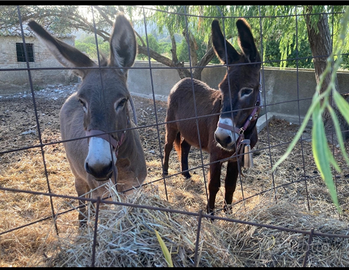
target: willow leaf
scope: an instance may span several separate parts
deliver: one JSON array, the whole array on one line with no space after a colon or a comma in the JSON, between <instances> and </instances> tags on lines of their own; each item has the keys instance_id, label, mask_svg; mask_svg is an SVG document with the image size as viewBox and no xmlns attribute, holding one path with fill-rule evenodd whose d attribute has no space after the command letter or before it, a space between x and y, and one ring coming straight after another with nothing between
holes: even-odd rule
<instances>
[{"instance_id":1,"label":"willow leaf","mask_svg":"<svg viewBox=\"0 0 349 270\"><path fill-rule=\"evenodd\" d=\"M157 231L155 230L154 230L156 234L157 239L160 245L162 251L164 255L166 261L169 267L173 267L173 264L172 259L170 253L161 237Z\"/></svg>"},{"instance_id":2,"label":"willow leaf","mask_svg":"<svg viewBox=\"0 0 349 270\"><path fill-rule=\"evenodd\" d=\"M327 156L328 160L333 167L334 167L337 172L341 172L341 170L332 153L329 148L326 136L325 131L323 120L321 120L321 133L318 134L318 135L320 138L321 136L320 141L323 142L322 146L327 153L326 158ZM331 173L331 177L332 179L332 175ZM322 111L321 109L320 111Z\"/></svg>"},{"instance_id":3,"label":"willow leaf","mask_svg":"<svg viewBox=\"0 0 349 270\"><path fill-rule=\"evenodd\" d=\"M341 113L344 117L348 124L349 124L349 105L347 101L336 91L333 91L333 97L338 108Z\"/></svg>"},{"instance_id":4,"label":"willow leaf","mask_svg":"<svg viewBox=\"0 0 349 270\"><path fill-rule=\"evenodd\" d=\"M330 160L329 153L333 158L332 154L326 147L328 148L322 116L320 109L320 105L319 102L314 109L313 116L312 143L312 147L314 159L317 167L328 188L331 197L333 202L337 208L340 213L342 212L340 208L337 196L336 189L334 184L330 166Z\"/></svg>"},{"instance_id":5,"label":"willow leaf","mask_svg":"<svg viewBox=\"0 0 349 270\"><path fill-rule=\"evenodd\" d=\"M336 131L337 138L342 154L346 161L349 166L349 159L345 148L343 139L342 134L340 127L340 125L338 121L338 119L334 111L331 106L328 106L328 109L332 118L333 123L335 128L335 133Z\"/></svg>"}]
</instances>

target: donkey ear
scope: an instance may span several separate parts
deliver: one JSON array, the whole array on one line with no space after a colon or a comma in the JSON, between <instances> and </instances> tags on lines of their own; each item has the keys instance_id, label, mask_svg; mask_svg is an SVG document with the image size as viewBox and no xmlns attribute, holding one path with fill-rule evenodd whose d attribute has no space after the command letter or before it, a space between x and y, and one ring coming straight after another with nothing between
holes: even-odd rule
<instances>
[{"instance_id":1,"label":"donkey ear","mask_svg":"<svg viewBox=\"0 0 349 270\"><path fill-rule=\"evenodd\" d=\"M237 20L236 25L238 29L239 37L239 45L242 51L246 57L249 61L250 62L260 62L261 60L259 53L256 47L249 23L248 23L245 19L241 18Z\"/></svg>"},{"instance_id":2,"label":"donkey ear","mask_svg":"<svg viewBox=\"0 0 349 270\"><path fill-rule=\"evenodd\" d=\"M135 34L132 25L124 15L123 13L119 13L116 18L110 40L110 48L111 54L110 52L109 66L123 67L128 68L126 67L131 67L134 63L137 52L137 44Z\"/></svg>"},{"instance_id":3,"label":"donkey ear","mask_svg":"<svg viewBox=\"0 0 349 270\"><path fill-rule=\"evenodd\" d=\"M238 60L240 57L239 53L235 50L233 46L225 39L220 28L218 20L214 19L212 23L212 35L213 47L217 56L222 62L226 64L230 64ZM224 44L226 44L227 50L227 55L226 53Z\"/></svg>"},{"instance_id":4,"label":"donkey ear","mask_svg":"<svg viewBox=\"0 0 349 270\"><path fill-rule=\"evenodd\" d=\"M45 44L48 49L52 54L63 66L68 67L90 67L96 65L90 58L81 52L77 49L55 38L50 34L41 26L33 20L30 20L28 25L42 43ZM85 73L82 69L77 69L73 71L80 77L84 77Z\"/></svg>"}]
</instances>

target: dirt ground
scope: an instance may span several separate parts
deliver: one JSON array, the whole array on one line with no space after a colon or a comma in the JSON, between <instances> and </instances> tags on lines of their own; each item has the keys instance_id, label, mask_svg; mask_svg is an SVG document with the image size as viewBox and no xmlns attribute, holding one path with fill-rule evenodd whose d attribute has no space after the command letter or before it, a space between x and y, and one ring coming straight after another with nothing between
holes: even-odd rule
<instances>
[{"instance_id":1,"label":"dirt ground","mask_svg":"<svg viewBox=\"0 0 349 270\"><path fill-rule=\"evenodd\" d=\"M60 141L58 113L66 98L76 90L76 85L65 86L55 85L35 92L35 105L30 93L0 97L0 187L5 188L41 192L51 192L56 194L76 196L73 177L66 159L62 143L56 143ZM256 205L258 201L255 195L263 191L276 201L291 198L298 202L301 211L325 212L330 216L338 216L324 183L320 177L312 157L310 134L308 129L304 132L302 141L298 143L287 160L281 164L275 172L271 172L271 167L283 154L300 126L282 120L274 119L259 134L259 140L254 150L254 167L243 172L244 176L240 178L234 197L234 211L241 211L241 200L251 197L246 203ZM203 159L198 149L192 148L189 158L189 168L194 168L191 179L186 180L179 174L180 170L175 151L171 152L170 161L169 176L165 181L162 175L162 158L165 131L164 124L167 106L165 102L133 96L138 120L139 131L143 145L148 169L148 175L145 183L153 183L157 190L170 202L181 202L183 209L195 212L206 211L206 195L208 165L200 166L208 163L208 154L203 152ZM14 254L15 243L7 239L20 239L24 232L2 234L2 232L51 216L51 200L53 200L53 207L56 213L70 208L71 204L68 200L14 191L0 191L0 218L5 221L0 225L1 261L0 266L24 266L28 257L22 254L23 259ZM340 173L334 171L339 201L344 213L341 218L348 219L348 210L349 190L348 186L349 170L336 148L331 148L342 170ZM217 196L216 205L218 210L222 208L224 191L224 165L222 175L222 187ZM59 221L62 226L76 220L76 212L61 216ZM49 221L43 220L32 228L39 235L41 228L47 225ZM32 239L30 250L35 250L43 240L38 236L37 239ZM37 125L41 127L38 135ZM217 215L225 215L218 211Z\"/></svg>"}]
</instances>

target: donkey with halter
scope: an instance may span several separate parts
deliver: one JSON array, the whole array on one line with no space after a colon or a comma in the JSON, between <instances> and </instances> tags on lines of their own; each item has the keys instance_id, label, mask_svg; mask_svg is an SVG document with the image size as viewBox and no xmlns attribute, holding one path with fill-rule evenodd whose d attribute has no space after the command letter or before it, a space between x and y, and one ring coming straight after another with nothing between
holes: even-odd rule
<instances>
[{"instance_id":1,"label":"donkey with halter","mask_svg":"<svg viewBox=\"0 0 349 270\"><path fill-rule=\"evenodd\" d=\"M74 68L75 73L82 78L79 89L68 98L63 105L59 114L61 135L71 169L75 177L75 185L78 196L83 198L91 189L93 198L102 197L107 194L105 186L97 188L111 178L117 185L118 192L131 193L133 187L139 186L145 180L147 172L145 158L138 131L134 129L135 125L130 118L128 107L128 101L134 109L131 97L126 84L128 68L133 65L137 52L137 45L134 30L130 23L121 12L116 18L110 39L110 56L108 60L103 59L100 70L97 64L84 54L75 48L53 37L38 24L34 21L30 21L28 25L35 33L41 42L45 44L49 50L64 67ZM84 224L85 206L79 214L80 225ZM135 111L132 112L135 118Z\"/></svg>"},{"instance_id":2,"label":"donkey with halter","mask_svg":"<svg viewBox=\"0 0 349 270\"><path fill-rule=\"evenodd\" d=\"M258 139L256 124L260 108L260 77L261 59L258 51L249 25L245 19L238 19L236 25L238 30L241 53L237 52L231 44L224 38L217 20L212 21L212 35L213 47L218 58L228 66L226 75L218 86L220 91L211 88L206 84L196 79L184 78L174 85L168 98L168 106L166 118L166 131L165 140L163 174L168 176L169 155L174 145L181 163L182 174L187 178L191 178L188 169L188 156L191 146L201 148L210 154L209 186L209 192L207 212L213 214L216 195L220 187L220 179L222 162L228 161L225 182L225 201L224 210L231 204L241 166L249 167L252 160L250 149L254 147ZM247 158L243 160L244 153Z\"/></svg>"}]
</instances>

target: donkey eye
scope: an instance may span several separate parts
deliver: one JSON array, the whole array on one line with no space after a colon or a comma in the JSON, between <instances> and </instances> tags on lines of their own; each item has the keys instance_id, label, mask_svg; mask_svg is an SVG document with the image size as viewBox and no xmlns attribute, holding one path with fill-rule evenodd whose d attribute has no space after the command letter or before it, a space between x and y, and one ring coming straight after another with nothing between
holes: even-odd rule
<instances>
[{"instance_id":1,"label":"donkey eye","mask_svg":"<svg viewBox=\"0 0 349 270\"><path fill-rule=\"evenodd\" d=\"M116 104L115 109L117 110L121 109L126 105L127 101L127 99L125 98L123 99L122 99L118 102L116 102Z\"/></svg>"},{"instance_id":2,"label":"donkey eye","mask_svg":"<svg viewBox=\"0 0 349 270\"><path fill-rule=\"evenodd\" d=\"M86 113L87 111L87 107L85 102L81 99L78 100L79 102L83 107L84 112Z\"/></svg>"},{"instance_id":3,"label":"donkey eye","mask_svg":"<svg viewBox=\"0 0 349 270\"><path fill-rule=\"evenodd\" d=\"M79 99L79 103L85 108L86 108L86 103L81 99Z\"/></svg>"},{"instance_id":4,"label":"donkey eye","mask_svg":"<svg viewBox=\"0 0 349 270\"><path fill-rule=\"evenodd\" d=\"M244 88L240 90L240 98L242 98L249 95L253 92L253 89L249 88Z\"/></svg>"}]
</instances>

